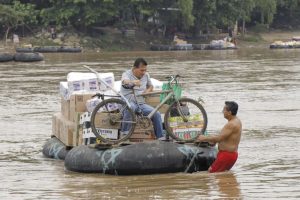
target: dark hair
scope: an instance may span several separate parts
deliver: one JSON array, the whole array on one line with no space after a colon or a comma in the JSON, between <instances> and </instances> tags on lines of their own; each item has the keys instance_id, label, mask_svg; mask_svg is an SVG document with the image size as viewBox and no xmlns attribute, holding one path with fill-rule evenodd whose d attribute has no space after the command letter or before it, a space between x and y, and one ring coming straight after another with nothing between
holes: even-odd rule
<instances>
[{"instance_id":1,"label":"dark hair","mask_svg":"<svg viewBox=\"0 0 300 200\"><path fill-rule=\"evenodd\" d=\"M137 58L134 63L134 67L137 68L141 65L139 64L142 64L146 66L147 66L147 62L142 58Z\"/></svg>"},{"instance_id":2,"label":"dark hair","mask_svg":"<svg viewBox=\"0 0 300 200\"><path fill-rule=\"evenodd\" d=\"M229 111L233 114L231 115L236 115L238 110L238 104L236 102L232 101L225 101L225 104L227 108L227 111Z\"/></svg>"}]
</instances>

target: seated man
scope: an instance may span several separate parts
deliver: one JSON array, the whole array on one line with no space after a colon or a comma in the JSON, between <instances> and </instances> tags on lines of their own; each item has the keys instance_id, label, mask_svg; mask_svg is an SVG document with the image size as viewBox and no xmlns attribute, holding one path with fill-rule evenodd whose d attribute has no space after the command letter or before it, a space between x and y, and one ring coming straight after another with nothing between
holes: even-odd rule
<instances>
[{"instance_id":1,"label":"seated man","mask_svg":"<svg viewBox=\"0 0 300 200\"><path fill-rule=\"evenodd\" d=\"M231 169L235 163L237 159L238 155L237 151L241 136L242 126L240 119L236 116L238 109L238 103L231 101L226 101L223 110L224 117L229 121L224 126L219 135L214 135L208 136L200 135L197 140L199 142L207 142L218 143L218 147L219 151L216 159L210 167L208 171L212 173L215 172L221 172L226 171Z\"/></svg>"},{"instance_id":2,"label":"seated man","mask_svg":"<svg viewBox=\"0 0 300 200\"><path fill-rule=\"evenodd\" d=\"M136 95L153 91L153 85L151 81L149 73L147 73L147 62L143 58L139 58L135 60L134 65L130 70L125 71L122 75L122 80L121 78L122 85L125 85L134 86L135 92ZM141 96L137 97L137 102L133 101L135 100L132 96L132 89L127 89L122 86L120 90L121 94L125 96L130 102L133 111L135 112L139 104L139 107L142 111L145 116L152 112L154 108L146 104L144 97ZM162 121L160 113L156 112L152 118L153 125L156 138L160 139L164 139L162 132L163 132ZM124 124L122 127L123 135L129 129L128 124ZM124 119L128 118L128 114L124 112Z\"/></svg>"}]
</instances>

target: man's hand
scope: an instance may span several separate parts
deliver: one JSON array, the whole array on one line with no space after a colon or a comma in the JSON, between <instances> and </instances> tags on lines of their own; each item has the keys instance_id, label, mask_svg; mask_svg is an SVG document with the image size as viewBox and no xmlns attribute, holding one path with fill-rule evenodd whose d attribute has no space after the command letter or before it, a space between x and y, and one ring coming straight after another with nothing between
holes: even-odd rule
<instances>
[{"instance_id":1,"label":"man's hand","mask_svg":"<svg viewBox=\"0 0 300 200\"><path fill-rule=\"evenodd\" d=\"M198 142L202 142L206 141L207 137L203 135L199 135L196 141Z\"/></svg>"},{"instance_id":2,"label":"man's hand","mask_svg":"<svg viewBox=\"0 0 300 200\"><path fill-rule=\"evenodd\" d=\"M141 81L139 80L133 80L132 83L136 86L141 86Z\"/></svg>"}]
</instances>

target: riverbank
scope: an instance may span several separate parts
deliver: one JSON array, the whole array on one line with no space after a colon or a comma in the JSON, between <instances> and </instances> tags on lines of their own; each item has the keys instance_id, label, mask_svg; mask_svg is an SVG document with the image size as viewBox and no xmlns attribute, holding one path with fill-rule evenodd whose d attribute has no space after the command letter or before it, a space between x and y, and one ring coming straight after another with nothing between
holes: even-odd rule
<instances>
[{"instance_id":1,"label":"riverbank","mask_svg":"<svg viewBox=\"0 0 300 200\"><path fill-rule=\"evenodd\" d=\"M74 32L64 32L58 33L56 38L52 40L48 33L38 33L34 36L20 37L20 42L19 46L62 46L60 45L69 46L79 46L83 48L85 52L94 51L100 52L103 51L145 51L150 50L150 46L153 44L169 44L172 42L172 38L165 38L151 35L145 32L140 31L136 31L131 35L127 35L116 29L111 28L103 30L99 33L94 33L91 37ZM300 31L291 31L273 30L268 32L257 33L249 31L244 37L242 35L238 35L237 40L237 46L240 48L251 48L253 47L264 48L269 46L269 44L277 40L288 41L294 36L300 36ZM227 36L227 34L213 34L196 38L188 38L187 43L200 44L208 43L214 39L221 39ZM6 44L3 40L0 43L0 52L15 52L15 46L10 39Z\"/></svg>"}]
</instances>

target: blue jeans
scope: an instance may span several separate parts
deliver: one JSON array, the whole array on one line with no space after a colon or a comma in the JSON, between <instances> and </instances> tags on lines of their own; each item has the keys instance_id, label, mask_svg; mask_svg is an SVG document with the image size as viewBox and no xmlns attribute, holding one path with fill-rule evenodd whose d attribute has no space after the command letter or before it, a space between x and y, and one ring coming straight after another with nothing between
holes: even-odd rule
<instances>
[{"instance_id":1,"label":"blue jeans","mask_svg":"<svg viewBox=\"0 0 300 200\"><path fill-rule=\"evenodd\" d=\"M153 124L154 130L157 139L158 138L163 137L163 132L162 121L161 116L159 111L157 111L153 116L151 119ZM139 107L140 107L142 111L144 116L146 116L151 113L154 108L149 105L145 104L140 104ZM128 131L130 127L130 125L129 123L125 123L123 124L122 125L122 131ZM125 110L123 120L126 121L131 121L129 113L126 111ZM134 113L135 111L138 107L137 104L131 102L131 109L132 109Z\"/></svg>"}]
</instances>

